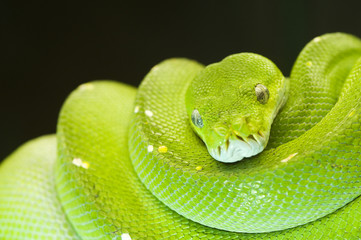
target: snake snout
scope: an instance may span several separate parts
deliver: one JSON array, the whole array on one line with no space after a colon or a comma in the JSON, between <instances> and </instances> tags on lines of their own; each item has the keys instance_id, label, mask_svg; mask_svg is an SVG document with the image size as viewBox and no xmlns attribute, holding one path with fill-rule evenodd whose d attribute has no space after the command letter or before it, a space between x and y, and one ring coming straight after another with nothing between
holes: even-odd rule
<instances>
[{"instance_id":1,"label":"snake snout","mask_svg":"<svg viewBox=\"0 0 361 240\"><path fill-rule=\"evenodd\" d=\"M264 149L264 141L262 136L257 134L250 134L249 136L245 137L241 135L234 132L232 132L225 137L224 141L215 148L209 150L210 155L217 160L223 162L230 163L239 161L246 157L250 157L256 155Z\"/></svg>"}]
</instances>

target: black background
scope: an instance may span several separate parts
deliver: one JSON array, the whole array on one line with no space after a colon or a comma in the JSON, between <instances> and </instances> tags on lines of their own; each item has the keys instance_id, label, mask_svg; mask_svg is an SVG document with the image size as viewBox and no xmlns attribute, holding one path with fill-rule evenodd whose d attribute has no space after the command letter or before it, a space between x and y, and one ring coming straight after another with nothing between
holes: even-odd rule
<instances>
[{"instance_id":1,"label":"black background","mask_svg":"<svg viewBox=\"0 0 361 240\"><path fill-rule=\"evenodd\" d=\"M44 1L40 2L27 1L23 3L15 1L0 1L1 36L0 41L0 84L0 160L22 143L30 139L41 135L55 132L58 113L63 102L69 93L81 83L97 79L113 79L137 86L151 67L164 59L171 57L185 57L194 59L206 64L218 61L230 54L244 51L262 54L275 62L284 74L288 75L295 59L304 45L314 37L329 32L341 31L351 33L361 37L361 3L342 1L265 1L235 1L194 0L190 1L159 3L155 1L115 1L108 3L103 1L85 2Z\"/></svg>"}]
</instances>

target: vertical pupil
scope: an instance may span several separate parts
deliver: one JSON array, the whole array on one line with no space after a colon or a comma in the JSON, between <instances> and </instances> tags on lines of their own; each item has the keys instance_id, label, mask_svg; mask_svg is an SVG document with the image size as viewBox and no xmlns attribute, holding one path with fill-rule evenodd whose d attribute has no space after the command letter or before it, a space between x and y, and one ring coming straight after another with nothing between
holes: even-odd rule
<instances>
[{"instance_id":1,"label":"vertical pupil","mask_svg":"<svg viewBox=\"0 0 361 240\"><path fill-rule=\"evenodd\" d=\"M261 100L264 100L264 96L265 98L264 93L265 92L260 92L258 97L260 101Z\"/></svg>"}]
</instances>

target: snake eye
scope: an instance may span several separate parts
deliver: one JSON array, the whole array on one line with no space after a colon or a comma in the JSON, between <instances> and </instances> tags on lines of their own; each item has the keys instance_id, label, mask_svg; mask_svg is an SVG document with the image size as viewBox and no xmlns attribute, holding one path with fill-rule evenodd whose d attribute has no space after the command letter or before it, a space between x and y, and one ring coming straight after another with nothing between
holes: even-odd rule
<instances>
[{"instance_id":1,"label":"snake eye","mask_svg":"<svg viewBox=\"0 0 361 240\"><path fill-rule=\"evenodd\" d=\"M270 94L268 88L261 84L257 84L255 87L256 97L257 95L257 100L262 104L266 104L268 102Z\"/></svg>"},{"instance_id":2,"label":"snake eye","mask_svg":"<svg viewBox=\"0 0 361 240\"><path fill-rule=\"evenodd\" d=\"M199 112L197 109L194 109L191 116L191 119L193 123L196 127L201 128L203 127L203 121Z\"/></svg>"}]
</instances>

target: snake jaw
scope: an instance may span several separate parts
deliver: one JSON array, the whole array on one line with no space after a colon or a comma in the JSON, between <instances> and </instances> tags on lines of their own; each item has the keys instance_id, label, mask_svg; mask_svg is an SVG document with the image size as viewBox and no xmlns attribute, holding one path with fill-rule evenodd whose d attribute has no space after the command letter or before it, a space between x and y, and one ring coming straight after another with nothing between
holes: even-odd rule
<instances>
[{"instance_id":1,"label":"snake jaw","mask_svg":"<svg viewBox=\"0 0 361 240\"><path fill-rule=\"evenodd\" d=\"M220 162L231 163L239 161L246 157L250 157L255 155L259 153L263 150L267 143L267 139L264 133L260 132L256 134L251 134L247 137L243 137L234 133L226 137L224 142L219 145L215 148L207 148L211 156Z\"/></svg>"}]
</instances>

